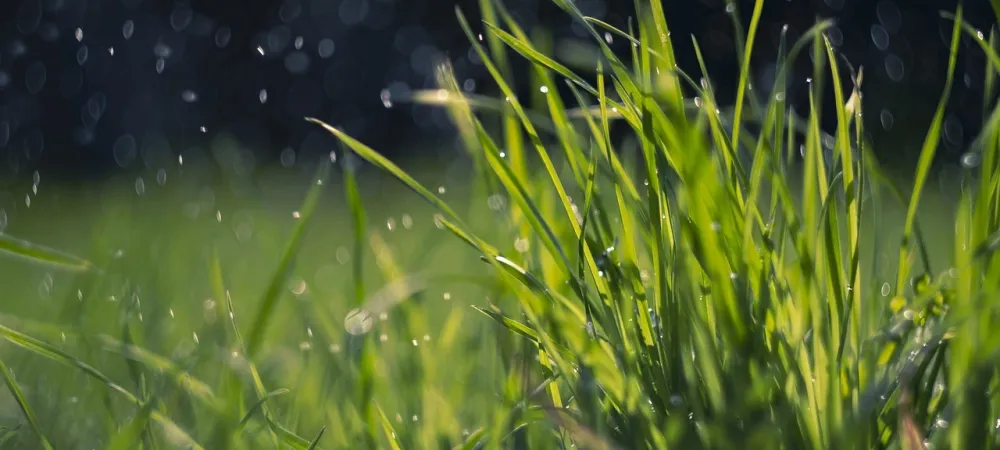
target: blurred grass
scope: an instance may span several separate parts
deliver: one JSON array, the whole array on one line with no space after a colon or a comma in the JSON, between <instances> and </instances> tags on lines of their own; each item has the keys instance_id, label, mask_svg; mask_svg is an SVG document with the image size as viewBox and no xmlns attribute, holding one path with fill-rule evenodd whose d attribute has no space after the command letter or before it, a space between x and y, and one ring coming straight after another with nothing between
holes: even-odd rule
<instances>
[{"instance_id":1,"label":"blurred grass","mask_svg":"<svg viewBox=\"0 0 1000 450\"><path fill-rule=\"evenodd\" d=\"M344 146L294 169L262 168L250 181L234 166L179 161L161 177L115 179L98 186L66 186L45 179L23 204L3 204L10 221L0 245L0 271L5 301L0 301L1 367L8 391L0 400L3 448L670 448L993 448L1000 444L995 428L998 337L995 306L1000 280L996 256L1000 211L996 133L1000 109L986 104L987 136L971 154L979 164L956 174L931 172L947 90L928 133L921 163L914 178L889 177L873 158L863 130L862 81L823 37L824 21L797 42L782 42L778 67L811 51L818 80L832 80L838 130L821 132L816 103L802 119L787 113L781 76L769 99L751 95L748 65L757 20L741 31L741 100L730 113L715 102L712 85L676 68L660 1L637 2L638 18L624 31L581 15L572 2L553 0L591 32L597 57L589 74L572 71L556 60L544 30L523 30L497 1L480 1L485 26L457 16L503 96L497 101L462 94L446 61L438 65L439 89L415 93L409 100L447 107L468 153L446 162L397 166L363 144L321 122ZM960 9L953 18L951 78L960 35L976 41L988 56L990 81L1000 68L993 37L962 26ZM531 98L518 99L507 62L517 56L532 61ZM222 137L210 149L218 162L238 160L237 144ZM610 50L605 32L635 43L625 62ZM612 140L610 122L624 120L633 131L633 146Z\"/></svg>"}]
</instances>

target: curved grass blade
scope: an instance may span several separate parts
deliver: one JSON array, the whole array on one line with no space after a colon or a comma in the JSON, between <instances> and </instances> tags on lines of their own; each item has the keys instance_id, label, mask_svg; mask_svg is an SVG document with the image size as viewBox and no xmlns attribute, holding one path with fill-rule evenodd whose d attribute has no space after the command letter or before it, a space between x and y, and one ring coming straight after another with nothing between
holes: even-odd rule
<instances>
[{"instance_id":1,"label":"curved grass blade","mask_svg":"<svg viewBox=\"0 0 1000 450\"><path fill-rule=\"evenodd\" d=\"M0 324L0 335L13 344L38 355L53 361L79 370L88 376L97 380L104 384L110 389L122 396L131 403L141 407L143 402L95 368L75 358L51 345L4 326ZM150 413L152 419L159 424L169 439L173 442L191 449L203 450L202 446L164 414L157 410Z\"/></svg>"},{"instance_id":2,"label":"curved grass blade","mask_svg":"<svg viewBox=\"0 0 1000 450\"><path fill-rule=\"evenodd\" d=\"M19 239L4 233L0 233L0 252L27 260L34 263L76 272L84 272L94 269L93 264L85 259L47 247L32 243L25 240Z\"/></svg>"},{"instance_id":3,"label":"curved grass blade","mask_svg":"<svg viewBox=\"0 0 1000 450\"><path fill-rule=\"evenodd\" d=\"M42 431L36 416L24 397L22 392L18 384L8 366L0 359L0 371L8 388L28 422L39 439L43 448L47 450L52 450L52 446Z\"/></svg>"},{"instance_id":4,"label":"curved grass blade","mask_svg":"<svg viewBox=\"0 0 1000 450\"><path fill-rule=\"evenodd\" d=\"M244 417L240 420L237 428L240 430L245 427L245 424L250 420L257 410L262 409L263 405L270 399L290 392L290 390L286 388L281 388L270 392L261 398L250 407Z\"/></svg>"},{"instance_id":5,"label":"curved grass blade","mask_svg":"<svg viewBox=\"0 0 1000 450\"><path fill-rule=\"evenodd\" d=\"M375 403L375 407L380 417L383 430L390 445L393 450L401 450L401 447L396 436L396 434L389 420L380 406L376 401Z\"/></svg>"},{"instance_id":6,"label":"curved grass blade","mask_svg":"<svg viewBox=\"0 0 1000 450\"><path fill-rule=\"evenodd\" d=\"M307 450L313 450L317 448L319 442L327 428L325 425L306 449Z\"/></svg>"},{"instance_id":7,"label":"curved grass blade","mask_svg":"<svg viewBox=\"0 0 1000 450\"><path fill-rule=\"evenodd\" d=\"M129 423L116 435L112 439L104 450L130 450L138 447L136 443L140 440L143 432L146 428L154 409L156 398L146 401Z\"/></svg>"},{"instance_id":8,"label":"curved grass blade","mask_svg":"<svg viewBox=\"0 0 1000 450\"><path fill-rule=\"evenodd\" d=\"M273 310L283 290L308 225L314 213L331 168L331 159L323 157L321 161L313 185L309 191L299 211L298 219L286 244L277 271L273 276L261 301L246 343L246 354L248 360L252 360L260 349L267 326L273 317Z\"/></svg>"}]
</instances>

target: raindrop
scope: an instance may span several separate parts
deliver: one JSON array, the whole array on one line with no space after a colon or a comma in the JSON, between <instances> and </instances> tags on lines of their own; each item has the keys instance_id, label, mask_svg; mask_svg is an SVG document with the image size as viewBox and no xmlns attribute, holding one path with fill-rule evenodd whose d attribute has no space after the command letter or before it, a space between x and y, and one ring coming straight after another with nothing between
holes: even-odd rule
<instances>
[{"instance_id":1,"label":"raindrop","mask_svg":"<svg viewBox=\"0 0 1000 450\"><path fill-rule=\"evenodd\" d=\"M257 46L256 49L259 55L264 56L265 54L263 47L259 46Z\"/></svg>"},{"instance_id":2,"label":"raindrop","mask_svg":"<svg viewBox=\"0 0 1000 450\"><path fill-rule=\"evenodd\" d=\"M549 92L549 88L546 86L541 86L539 89L541 93L547 93Z\"/></svg>"},{"instance_id":3,"label":"raindrop","mask_svg":"<svg viewBox=\"0 0 1000 450\"><path fill-rule=\"evenodd\" d=\"M444 186L439 186L437 189L438 194L445 194L446 192L446 187Z\"/></svg>"},{"instance_id":4,"label":"raindrop","mask_svg":"<svg viewBox=\"0 0 1000 450\"><path fill-rule=\"evenodd\" d=\"M190 90L184 90L181 95L181 96L183 100L184 101L188 103L193 103L197 101L198 100L198 96L194 91Z\"/></svg>"},{"instance_id":5,"label":"raindrop","mask_svg":"<svg viewBox=\"0 0 1000 450\"><path fill-rule=\"evenodd\" d=\"M279 11L279 16L281 20L285 23L290 23L297 18L300 14L302 9L300 3L294 0L286 1L282 6Z\"/></svg>"},{"instance_id":6,"label":"raindrop","mask_svg":"<svg viewBox=\"0 0 1000 450\"><path fill-rule=\"evenodd\" d=\"M174 9L170 16L170 21L172 28L176 31L181 31L187 27L191 22L193 18L193 13L191 9L184 6Z\"/></svg>"},{"instance_id":7,"label":"raindrop","mask_svg":"<svg viewBox=\"0 0 1000 450\"><path fill-rule=\"evenodd\" d=\"M894 123L894 119L893 115L890 111L886 109L882 109L880 113L880 117L881 123L884 129L888 131L892 129Z\"/></svg>"},{"instance_id":8,"label":"raindrop","mask_svg":"<svg viewBox=\"0 0 1000 450\"><path fill-rule=\"evenodd\" d=\"M961 160L961 164L964 168L969 169L973 169L979 166L981 161L981 157L978 152L972 151L974 152L968 152L962 155Z\"/></svg>"},{"instance_id":9,"label":"raindrop","mask_svg":"<svg viewBox=\"0 0 1000 450\"><path fill-rule=\"evenodd\" d=\"M309 68L310 62L308 55L300 51L296 51L286 55L284 62L285 67L290 73L299 74L306 72Z\"/></svg>"},{"instance_id":10,"label":"raindrop","mask_svg":"<svg viewBox=\"0 0 1000 450\"><path fill-rule=\"evenodd\" d=\"M877 6L877 15L880 22L889 32L894 33L898 32L901 24L901 15L900 11L894 2L890 0L881 0Z\"/></svg>"},{"instance_id":11,"label":"raindrop","mask_svg":"<svg viewBox=\"0 0 1000 450\"><path fill-rule=\"evenodd\" d=\"M830 28L827 35L831 43L835 47L839 47L843 42L843 32L837 27L835 26Z\"/></svg>"},{"instance_id":12,"label":"raindrop","mask_svg":"<svg viewBox=\"0 0 1000 450\"><path fill-rule=\"evenodd\" d=\"M289 168L295 164L296 156L295 151L291 148L285 148L280 154L279 158L281 163L283 167Z\"/></svg>"},{"instance_id":13,"label":"raindrop","mask_svg":"<svg viewBox=\"0 0 1000 450\"><path fill-rule=\"evenodd\" d=\"M882 296L888 296L890 293L891 288L888 282L884 282L882 286L880 292Z\"/></svg>"},{"instance_id":14,"label":"raindrop","mask_svg":"<svg viewBox=\"0 0 1000 450\"><path fill-rule=\"evenodd\" d=\"M29 34L35 31L39 25L43 12L40 0L28 0L23 2L17 12L16 22L18 30L22 33Z\"/></svg>"},{"instance_id":15,"label":"raindrop","mask_svg":"<svg viewBox=\"0 0 1000 450\"><path fill-rule=\"evenodd\" d=\"M83 31L81 28L76 28L75 31L74 35L77 41L82 41L82 40L84 36Z\"/></svg>"},{"instance_id":16,"label":"raindrop","mask_svg":"<svg viewBox=\"0 0 1000 450\"><path fill-rule=\"evenodd\" d=\"M964 131L960 122L955 116L950 116L945 120L944 127L944 133L946 141L949 143L957 146L962 144Z\"/></svg>"},{"instance_id":17,"label":"raindrop","mask_svg":"<svg viewBox=\"0 0 1000 450\"><path fill-rule=\"evenodd\" d=\"M229 27L222 26L218 29L215 34L214 40L217 47L222 48L227 46L231 39L232 33Z\"/></svg>"},{"instance_id":18,"label":"raindrop","mask_svg":"<svg viewBox=\"0 0 1000 450\"><path fill-rule=\"evenodd\" d=\"M158 170L157 175L157 183L161 186L165 185L167 180L167 175L166 170L162 168Z\"/></svg>"},{"instance_id":19,"label":"raindrop","mask_svg":"<svg viewBox=\"0 0 1000 450\"><path fill-rule=\"evenodd\" d=\"M144 181L142 177L138 177L135 182L135 186L134 184L136 194L142 196L145 192L145 185Z\"/></svg>"},{"instance_id":20,"label":"raindrop","mask_svg":"<svg viewBox=\"0 0 1000 450\"><path fill-rule=\"evenodd\" d=\"M126 20L123 25L122 32L123 36L125 40L129 40L133 36L134 32L134 22L131 20Z\"/></svg>"},{"instance_id":21,"label":"raindrop","mask_svg":"<svg viewBox=\"0 0 1000 450\"><path fill-rule=\"evenodd\" d=\"M113 145L113 151L114 157L118 165L123 168L127 168L135 158L137 154L137 147L135 138L129 134L125 134L118 138Z\"/></svg>"},{"instance_id":22,"label":"raindrop","mask_svg":"<svg viewBox=\"0 0 1000 450\"><path fill-rule=\"evenodd\" d=\"M29 93L36 94L41 91L45 84L47 79L47 71L45 65L40 62L32 62L27 68L25 74L25 82Z\"/></svg>"},{"instance_id":23,"label":"raindrop","mask_svg":"<svg viewBox=\"0 0 1000 450\"><path fill-rule=\"evenodd\" d=\"M605 42L608 44L612 44L613 42L613 37L611 33L609 32L605 32L604 37Z\"/></svg>"},{"instance_id":24,"label":"raindrop","mask_svg":"<svg viewBox=\"0 0 1000 450\"><path fill-rule=\"evenodd\" d=\"M266 89L261 89L259 92L258 97L261 104L265 104L266 103L268 98L268 94Z\"/></svg>"},{"instance_id":25,"label":"raindrop","mask_svg":"<svg viewBox=\"0 0 1000 450\"><path fill-rule=\"evenodd\" d=\"M172 48L168 45L162 42L158 42L153 48L153 54L159 58L164 59L169 58L172 54Z\"/></svg>"},{"instance_id":26,"label":"raindrop","mask_svg":"<svg viewBox=\"0 0 1000 450\"><path fill-rule=\"evenodd\" d=\"M304 38L300 36L295 39L293 46L294 45L295 50L301 50L304 44Z\"/></svg>"},{"instance_id":27,"label":"raindrop","mask_svg":"<svg viewBox=\"0 0 1000 450\"><path fill-rule=\"evenodd\" d=\"M380 98L384 107L387 108L391 108L393 105L391 99L391 95L389 89L383 89L380 93Z\"/></svg>"},{"instance_id":28,"label":"raindrop","mask_svg":"<svg viewBox=\"0 0 1000 450\"><path fill-rule=\"evenodd\" d=\"M367 311L360 309L352 309L347 315L344 322L346 330L351 334L356 336L364 334L371 330L374 324L374 321L371 314Z\"/></svg>"},{"instance_id":29,"label":"raindrop","mask_svg":"<svg viewBox=\"0 0 1000 450\"><path fill-rule=\"evenodd\" d=\"M463 89L467 92L471 92L475 91L476 85L475 80L468 78L470 79L466 79L463 83Z\"/></svg>"},{"instance_id":30,"label":"raindrop","mask_svg":"<svg viewBox=\"0 0 1000 450\"><path fill-rule=\"evenodd\" d=\"M165 69L165 60L161 58L162 59L157 59L155 69L158 74L162 74Z\"/></svg>"},{"instance_id":31,"label":"raindrop","mask_svg":"<svg viewBox=\"0 0 1000 450\"><path fill-rule=\"evenodd\" d=\"M887 49L889 45L889 35L885 28L880 25L876 24L872 25L870 33L873 42L878 49L883 51Z\"/></svg>"},{"instance_id":32,"label":"raindrop","mask_svg":"<svg viewBox=\"0 0 1000 450\"><path fill-rule=\"evenodd\" d=\"M904 73L904 63L896 54L890 54L885 59L885 66L886 72L890 79L897 82L902 80Z\"/></svg>"},{"instance_id":33,"label":"raindrop","mask_svg":"<svg viewBox=\"0 0 1000 450\"><path fill-rule=\"evenodd\" d=\"M318 53L320 57L324 59L328 58L333 55L335 49L335 45L334 41L328 38L324 38L319 42L318 47Z\"/></svg>"},{"instance_id":34,"label":"raindrop","mask_svg":"<svg viewBox=\"0 0 1000 450\"><path fill-rule=\"evenodd\" d=\"M89 52L87 45L82 45L78 50L76 54L76 60L79 65L84 65L88 58Z\"/></svg>"},{"instance_id":35,"label":"raindrop","mask_svg":"<svg viewBox=\"0 0 1000 450\"><path fill-rule=\"evenodd\" d=\"M736 12L736 6L735 2L730 2L728 3L727 3L725 8L725 12L729 14L732 14Z\"/></svg>"}]
</instances>

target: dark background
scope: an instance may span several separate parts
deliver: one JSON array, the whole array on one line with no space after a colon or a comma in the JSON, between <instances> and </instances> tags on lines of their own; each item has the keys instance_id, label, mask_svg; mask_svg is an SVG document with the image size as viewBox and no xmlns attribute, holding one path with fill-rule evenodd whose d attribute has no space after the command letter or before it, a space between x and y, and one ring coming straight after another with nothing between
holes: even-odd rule
<instances>
[{"instance_id":1,"label":"dark background","mask_svg":"<svg viewBox=\"0 0 1000 450\"><path fill-rule=\"evenodd\" d=\"M386 109L379 93L433 87L433 58L447 55L466 87L481 93L494 93L486 71L471 55L470 48L455 19L454 8L458 3L475 27L481 29L475 0L224 0L214 1L122 0L7 0L0 2L0 183L21 179L36 170L67 180L100 179L112 173L153 170L190 151L200 155L218 132L227 131L262 164L290 164L333 149L333 139L302 120L302 116L316 116L338 126L392 158L421 157L421 152L453 152L454 145L420 145L429 142L445 142L452 133L444 111L400 103ZM938 15L941 10L954 11L956 3L913 0L768 0L754 52L754 73L766 80L780 29L788 23L793 39L821 17L838 20L830 39L854 66L865 65L865 118L881 160L904 166L915 157L944 82L951 23ZM697 73L689 36L696 36L706 55L713 82L722 99L732 98L738 73L732 28L723 0L666 1L667 17L682 69ZM982 124L984 58L974 42L965 38L943 140L942 161L954 163ZM507 0L507 6L525 27L544 26L558 39L590 39L548 0ZM633 2L616 0L576 0L583 12L624 28ZM967 20L987 33L995 18L986 0L966 1ZM803 93L811 64L805 56L793 76L791 99L800 111L806 110ZM747 24L754 2L741 1L738 11Z\"/></svg>"}]
</instances>

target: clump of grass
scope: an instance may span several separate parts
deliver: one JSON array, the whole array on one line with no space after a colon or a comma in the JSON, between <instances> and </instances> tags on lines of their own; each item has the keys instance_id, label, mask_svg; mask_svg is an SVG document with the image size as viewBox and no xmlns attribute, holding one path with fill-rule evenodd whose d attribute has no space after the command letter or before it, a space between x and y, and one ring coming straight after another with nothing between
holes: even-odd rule
<instances>
[{"instance_id":1,"label":"clump of grass","mask_svg":"<svg viewBox=\"0 0 1000 450\"><path fill-rule=\"evenodd\" d=\"M296 283L294 302L285 302L286 288L310 248L304 240L335 174L325 157L286 242L260 244L279 259L265 270L248 270L221 238L194 263L147 252L152 264L127 253L92 262L0 235L0 250L75 275L66 301L41 306L41 321L2 315L0 368L11 398L0 412L19 417L16 425L0 424L0 442L40 448L570 448L858 448L996 448L998 322L995 300L1000 292L1000 161L996 147L1000 108L986 103L987 127L967 159L979 163L978 175L965 178L953 225L954 255L934 258L916 216L939 137L960 38L967 35L988 55L987 84L993 91L1000 68L995 31L984 37L954 14L947 85L929 129L911 189L902 189L883 173L864 139L862 77L843 65L824 34L831 24L822 21L796 42L781 41L776 84L766 100L751 96L749 68L763 0L755 3L746 37L735 14L741 69L735 106L719 106L699 56L699 78L677 68L660 1L636 2L636 22L625 31L581 14L570 1L553 0L591 32L598 56L590 73L578 74L555 59L545 32L522 30L497 0L481 0L484 42L459 10L457 18L506 101L462 93L447 63L438 66L439 89L414 93L410 100L448 108L477 172L469 197L478 206L502 192L510 203L500 220L458 207L359 141L315 119L351 149L340 158L352 260L345 268L346 294L321 302ZM397 178L437 210L434 233L444 229L483 260L490 276L459 263L463 276L488 297L469 318L464 307L442 311L421 300L424 290L456 280L409 271L443 241L435 234L415 237L414 262L400 255L370 226L352 161L358 156ZM786 68L808 51L815 61L809 113L799 119L784 106ZM533 102L518 99L508 60L516 56L531 62ZM838 128L830 135L819 129L823 80L831 80ZM895 202L906 209L900 241L887 243L887 206ZM639 145L621 149L609 133L612 120L626 121ZM241 283L263 279L258 302L240 300ZM604 32L633 44L624 61L605 43ZM793 160L796 130L805 131L801 162ZM287 349L304 327L310 338L295 353ZM211 297L203 303L165 302L202 293ZM371 272L388 286L369 294ZM886 250L898 255L893 265L882 262ZM762 130L755 136L743 126L752 121ZM330 352L308 351L313 344L329 345Z\"/></svg>"},{"instance_id":2,"label":"clump of grass","mask_svg":"<svg viewBox=\"0 0 1000 450\"><path fill-rule=\"evenodd\" d=\"M517 302L515 307L478 309L531 347L509 374L503 399L512 409L475 438L490 449L518 442L536 447L663 448L671 446L725 448L923 448L930 445L982 449L1000 444L994 426L998 414L995 298L1000 277L991 236L1000 224L996 171L996 106L975 157L982 159L981 175L964 190L955 222L955 254L950 261L930 261L915 218L938 142L960 40L966 34L989 55L988 79L993 80L1000 66L991 40L961 22L961 7L953 17L947 83L928 131L909 195L884 176L863 137L861 76L850 86L841 85L847 71L823 32L831 25L822 21L795 43L782 40L773 95L760 105L748 95L750 60L763 2L756 1L742 53L737 100L729 122L719 112L712 86L675 67L672 39L659 1L636 2L637 30L620 30L581 14L572 2L554 1L591 32L600 54L588 81L539 49L538 39L519 27L499 2L483 1L485 45L459 10L458 19L506 101L494 103L462 93L447 63L439 67L437 91L417 93L412 99L448 108L484 183L503 189L515 206L506 224L512 241L527 239L536 250L525 252L478 238L446 204L372 149L328 125L322 124L361 157L393 174L442 212L441 222L493 266ZM810 93L810 111L798 128L783 103L788 64L808 51L814 52L815 80L829 79L835 92L837 129L826 147L819 126L818 81ZM907 207L896 265L879 268L873 253L887 250L880 239L865 239L885 226L880 209L884 201L899 201ZM530 61L541 104L529 109L509 83L508 49ZM609 120L626 120L640 143L635 161L626 162L610 140ZM807 131L798 191L793 189L790 153L795 128ZM605 31L632 42L631 61L622 61L601 38ZM484 115L500 113L502 131L491 135ZM742 130L747 117L754 117L763 128L756 138ZM563 84L578 108L571 108L557 90ZM695 93L697 107L693 115L685 92ZM536 161L542 170L536 176L525 161ZM546 146L544 132L555 136L556 146ZM741 156L741 143L752 151Z\"/></svg>"}]
</instances>

